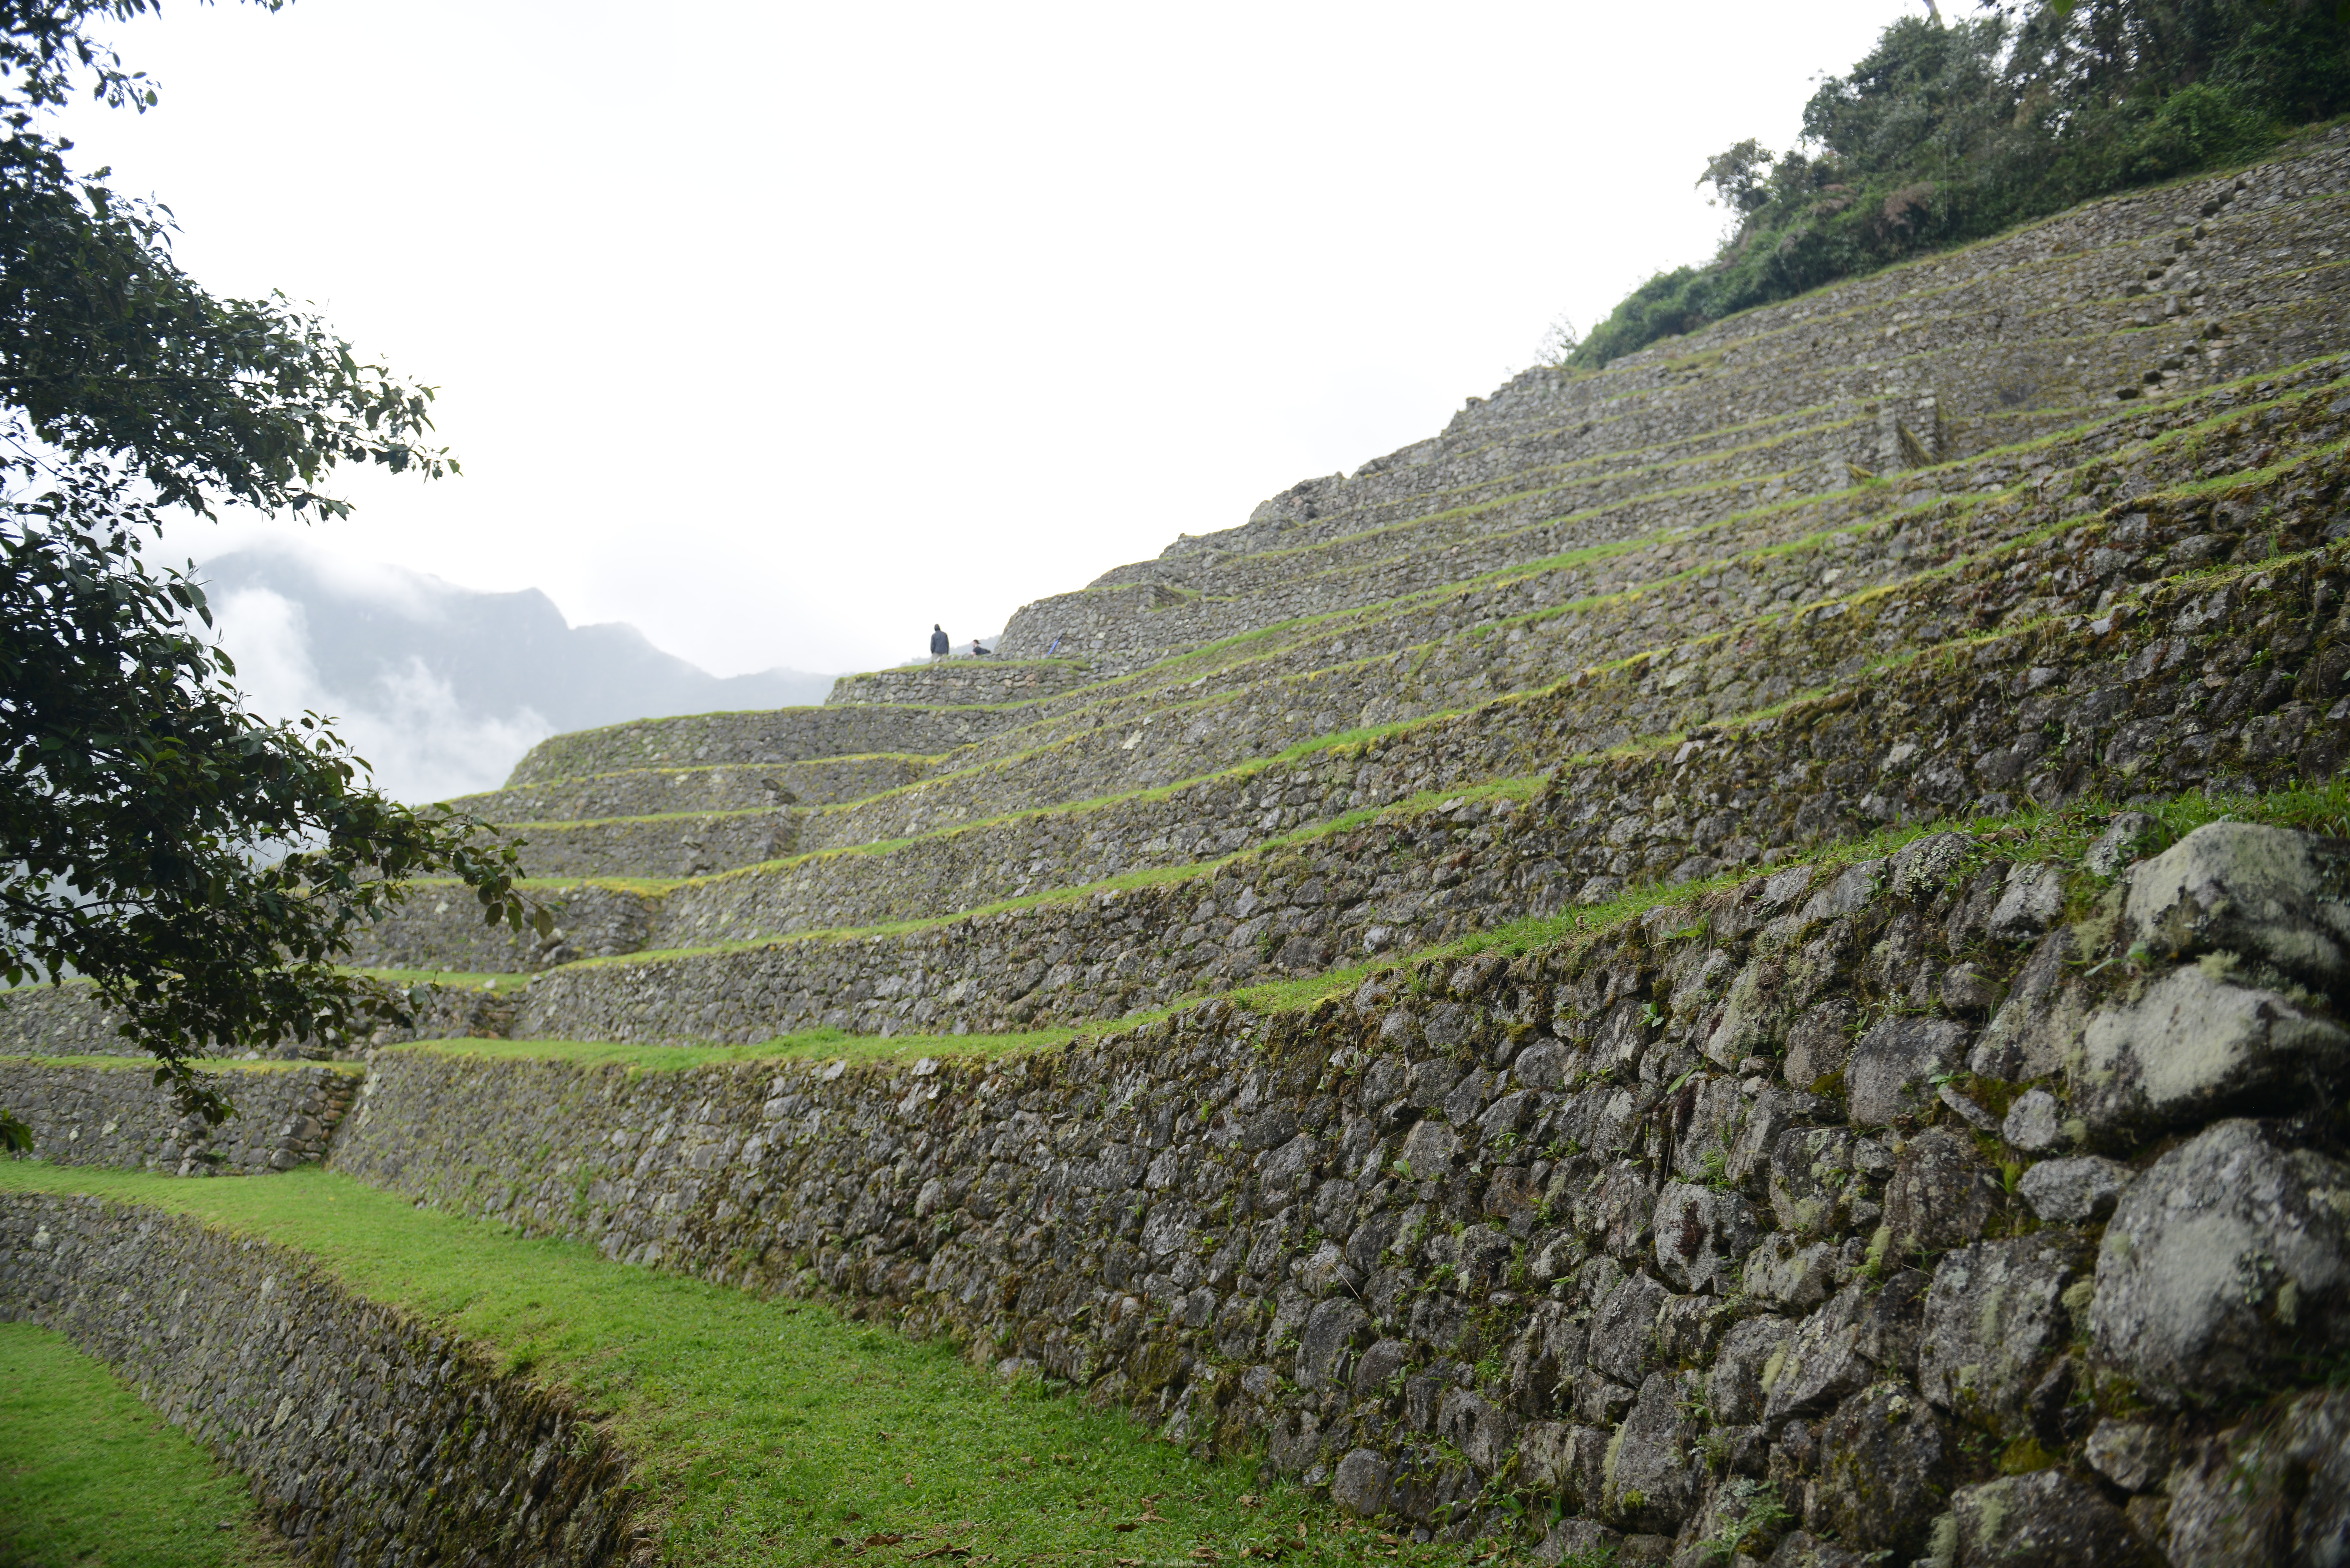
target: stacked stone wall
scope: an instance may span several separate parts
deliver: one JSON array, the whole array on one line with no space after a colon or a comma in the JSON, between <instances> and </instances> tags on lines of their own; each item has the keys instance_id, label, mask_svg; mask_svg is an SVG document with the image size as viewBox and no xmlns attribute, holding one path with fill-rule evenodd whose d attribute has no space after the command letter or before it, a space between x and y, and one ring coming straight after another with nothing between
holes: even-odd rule
<instances>
[{"instance_id":1,"label":"stacked stone wall","mask_svg":"<svg viewBox=\"0 0 2350 1568\"><path fill-rule=\"evenodd\" d=\"M827 700L828 705L880 704L938 705L1015 703L1052 695L1085 683L1090 678L1084 664L1066 659L1014 659L962 656L938 662L841 676Z\"/></svg>"},{"instance_id":2,"label":"stacked stone wall","mask_svg":"<svg viewBox=\"0 0 2350 1568\"><path fill-rule=\"evenodd\" d=\"M550 777L542 783L457 798L449 804L489 822L571 822L629 816L768 809L794 805L819 806L858 799L910 783L927 773L927 759L904 755L879 754L826 758L789 764L634 769L601 774Z\"/></svg>"},{"instance_id":3,"label":"stacked stone wall","mask_svg":"<svg viewBox=\"0 0 2350 1568\"><path fill-rule=\"evenodd\" d=\"M2348 1062L2350 849L2293 832L2220 823L2132 867L2154 826L2122 814L2081 862L2002 857L1999 844L1933 834L1887 859L1787 867L1544 953L1479 956L1372 974L1347 999L1261 1017L1220 1002L1090 1046L1004 1061L735 1067L647 1074L404 1051L383 1057L333 1157L341 1168L421 1199L755 1291L831 1292L1122 1402L1197 1452L1259 1453L1356 1511L1457 1539L1565 1514L1547 1555L1636 1536L1643 1560L1741 1536L1757 1562L1775 1545L1989 1563L2059 1527L2099 1547L2081 1562L2241 1563L2226 1547L2342 1538L2350 1511L2292 1458L2338 1470L2350 1405L2321 1375L2350 1340L2350 1183L2341 1109L2305 1090Z\"/></svg>"},{"instance_id":4,"label":"stacked stone wall","mask_svg":"<svg viewBox=\"0 0 2350 1568\"><path fill-rule=\"evenodd\" d=\"M937 754L964 745L1024 716L1022 709L977 707L922 708L850 705L720 713L650 720L554 736L532 748L509 778L508 788L628 770L733 763L768 765L871 753Z\"/></svg>"},{"instance_id":5,"label":"stacked stone wall","mask_svg":"<svg viewBox=\"0 0 2350 1568\"><path fill-rule=\"evenodd\" d=\"M2217 475L2277 463L2289 471L2239 480L2233 493L2171 512L2232 554L2272 507L2312 536L2331 526L2343 430L2338 362L2326 361L2271 384L2298 388L2278 407L2255 409L2210 430L2191 427L2223 410L2231 394L2135 418L2044 450L1943 477L1959 495L1893 491L1870 523L1802 510L1762 519L1737 539L1747 553L1715 556L1704 536L1662 542L1617 557L1563 567L1477 594L1411 606L1374 621L1318 625L1280 651L1182 680L1128 682L1065 718L1052 717L956 756L953 768L913 788L816 815L801 839L811 849L910 836L1006 807L1035 807L1191 777L1359 725L1390 723L1458 707L1484 691L1530 690L1612 659L1677 647L1751 617L1845 597L2073 518L2092 524L2110 502L2119 516L2172 486L2207 488ZM2138 577L2172 565L2133 541L2106 559L2126 556ZM1612 604L1575 597L1629 583L1630 596ZM1971 607L1957 622L1981 624ZM1912 640L1937 640L1922 627Z\"/></svg>"},{"instance_id":6,"label":"stacked stone wall","mask_svg":"<svg viewBox=\"0 0 2350 1568\"><path fill-rule=\"evenodd\" d=\"M74 979L57 986L26 986L6 993L6 1006L0 1009L0 1063L12 1056L43 1057L115 1056L144 1059L147 1052L120 1035L121 1016L101 1004L92 985ZM386 1025L371 1033L379 1043L412 1039L495 1037L511 1033L522 999L516 989L484 990L473 984L416 983L403 987L403 1007L412 1020L408 1026ZM282 1042L265 1053L258 1049L233 1052L236 1060L286 1062L348 1056L352 1043L317 1039Z\"/></svg>"},{"instance_id":7,"label":"stacked stone wall","mask_svg":"<svg viewBox=\"0 0 2350 1568\"><path fill-rule=\"evenodd\" d=\"M143 1062L126 1060L120 1065L88 1065L0 1058L0 1104L31 1129L30 1153L15 1156L47 1163L149 1169L183 1176L243 1175L284 1171L318 1160L358 1088L359 1067L288 1066L203 1074L234 1105L234 1115L216 1127L178 1111L169 1089L153 1084Z\"/></svg>"},{"instance_id":8,"label":"stacked stone wall","mask_svg":"<svg viewBox=\"0 0 2350 1568\"><path fill-rule=\"evenodd\" d=\"M1931 392L1941 410L1936 440L1960 452L2032 433L2011 423L2017 404L2063 410L2282 365L2344 345L2343 267L2326 256L2344 218L2339 194L2350 161L2330 146L2293 165L2293 195L2264 204L2240 192L2219 218L2183 231L2146 203L2067 217L2038 230L1832 292L1834 316L1807 323L1814 306L1776 306L1675 343L1669 361L1634 356L1599 382L1536 378L1535 385L1565 397L1561 424L1594 394L1621 405L1648 393L1673 411L1600 432L1592 450L1636 456L1667 440L1743 434L1739 408L1853 409L1848 435L1816 452L1773 441L1715 461L1735 475L1712 490L1716 507L1750 506L1764 489L1840 482L1843 463L1878 466L1877 400L1898 393ZM1440 443L1461 453L1453 462L1378 469L1362 481L1321 482L1312 526L1272 537L1252 524L1253 548L1217 548L1224 535L1186 541L1173 574L1196 596L1141 616L1097 596L1066 596L1024 607L1006 630L1005 649L1017 654L1084 627L1075 641L1109 672L1292 615L1328 612L1430 586L1428 565L1399 560L1368 576L1331 569L1400 553L1425 558L1437 540L1530 523L1659 485L1655 471L1598 479L1598 492L1547 489L1539 476L1559 458L1555 437L1482 440L1478 405ZM1441 512L1435 523L1361 532L1385 508L1427 511L1437 494L1485 524ZM2190 211L2235 183L2231 178L2176 197ZM2143 296L2149 272L2173 289L2158 306ZM2002 246L2033 259L2023 273L2001 265ZM1349 505L1340 494L1361 486L1378 500ZM1500 397L1516 411L1531 400Z\"/></svg>"},{"instance_id":9,"label":"stacked stone wall","mask_svg":"<svg viewBox=\"0 0 2350 1568\"><path fill-rule=\"evenodd\" d=\"M1898 659L1772 716L1565 766L1524 799L1469 799L1386 817L1225 864L1216 874L1033 905L898 934L783 940L736 950L565 966L533 984L520 1032L568 1038L755 1040L817 1024L868 1033L1002 1029L1107 1017L1262 974L1315 972L1393 945L1418 945L1601 898L1638 881L1707 875L1769 851L1848 836L1879 824L2208 785L2245 791L2332 776L2345 746L2343 598L2350 542L2301 558L2164 584L2099 618L2043 621L1929 657ZM1588 712L1628 713L1644 685L1671 674L1642 660L1575 689L1500 705L1510 722L1492 746L1539 745ZM1903 632L1848 612L1809 625L1863 657L1899 644ZM1499 756L1455 763L1498 773Z\"/></svg>"},{"instance_id":10,"label":"stacked stone wall","mask_svg":"<svg viewBox=\"0 0 2350 1568\"><path fill-rule=\"evenodd\" d=\"M1373 764L1343 746L1274 768L1240 768L1155 794L925 835L876 853L820 856L671 890L662 898L644 940L652 948L930 919L941 909L972 909L1046 888L1084 886L1137 870L1197 864L1357 811L1387 806L1418 793L1538 771L1553 758L1605 749L1634 734L1694 727L1789 692L1835 685L1852 660L1898 645L1904 633L1930 643L1976 621L2087 612L2112 590L2168 574L2183 551L2203 562L2314 539L2340 479L2338 452L2212 507L2206 500L2079 524L2058 538L2045 535L2053 508L1966 514L1905 532L1896 547L1912 570L1918 555L1962 549L1990 532L2042 533L2041 546L2018 558L2001 552L1878 591L1866 590L1874 565L1888 573L1903 566L1878 542L1769 558L1791 582L1810 584L1834 561L1837 588L1857 582L1862 597L1822 602L1732 637L1657 646L1656 606L1601 607L1580 619L1574 639L1547 639L1543 646L1600 662L1654 648L1634 701L1617 706L1616 689L1585 704L1576 721L1545 728L1538 744L1490 752L1490 742L1520 728L1515 707L1485 708L1395 734ZM2307 521L2279 528L2276 499L2305 491ZM1665 608L1677 623L1702 633L1708 617L1679 618L1669 597ZM1466 755L1495 770L1430 767ZM2020 584L2010 569L2026 562L2031 578ZM2252 518L2270 519L2256 532L2239 528Z\"/></svg>"},{"instance_id":11,"label":"stacked stone wall","mask_svg":"<svg viewBox=\"0 0 2350 1568\"><path fill-rule=\"evenodd\" d=\"M756 809L719 814L670 815L566 822L521 822L505 837L517 843L523 865L530 877L620 876L658 879L702 876L787 857L796 850L806 814L785 809Z\"/></svg>"},{"instance_id":12,"label":"stacked stone wall","mask_svg":"<svg viewBox=\"0 0 2350 1568\"><path fill-rule=\"evenodd\" d=\"M480 1353L396 1312L356 1296L300 1254L148 1209L84 1198L0 1193L0 1315L54 1327L139 1389L151 1407L252 1480L262 1511L305 1561L318 1564L433 1563L477 1568L588 1568L624 1560L624 1462L596 1427L574 1414L561 1395L497 1373Z\"/></svg>"},{"instance_id":13,"label":"stacked stone wall","mask_svg":"<svg viewBox=\"0 0 2350 1568\"><path fill-rule=\"evenodd\" d=\"M1886 369L1895 382L1932 384L1902 369L1918 324L1952 319L1976 336L2013 330L2023 340L2073 337L2081 311L2124 299L2123 329L2173 325L2194 311L2214 272L2240 285L2275 272L2276 250L2315 265L2327 262L2307 233L2314 202L2340 192L2344 182L2343 136L2336 132L2266 168L2098 202L1949 255L1925 258L1792 301L1744 312L1690 337L1667 340L1614 362L1605 379L1545 367L1524 371L1489 399L1472 399L1443 435L1365 464L1354 477L1309 482L1260 507L1249 525L1180 540L1160 560L1182 569L1208 557L1313 543L1359 528L1367 506L1392 506L1445 485L1447 454L1482 454L1500 442L1559 441L1555 455L1644 452L1666 441L1705 438L1683 404L1709 400L1703 382L1730 367L1769 369L1774 387L1785 372ZM2029 389L2006 378L1985 384L1981 419L1994 421ZM1700 410L1721 428L1738 429L1740 408L1734 403ZM2191 274L2175 268L2180 254L2199 251L2198 223L2206 240ZM2146 275L2158 269L2173 286L2148 291ZM1853 396L1874 399L1880 388L1862 379Z\"/></svg>"}]
</instances>

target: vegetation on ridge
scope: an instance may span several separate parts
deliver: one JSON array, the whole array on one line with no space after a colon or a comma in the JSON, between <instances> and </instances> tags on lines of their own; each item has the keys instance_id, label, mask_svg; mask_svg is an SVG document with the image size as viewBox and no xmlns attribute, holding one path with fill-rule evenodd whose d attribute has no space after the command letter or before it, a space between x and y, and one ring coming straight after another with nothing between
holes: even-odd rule
<instances>
[{"instance_id":1,"label":"vegetation on ridge","mask_svg":"<svg viewBox=\"0 0 2350 1568\"><path fill-rule=\"evenodd\" d=\"M1565 358L1575 367L1596 369L1651 342L1934 249L1982 237L2099 195L2258 156L2289 129L2350 110L2350 28L2336 5L2297 0L2038 0L1986 5L1989 15L1946 24L1938 16L1896 21L1847 75L1825 78L1804 109L1801 145L1778 154L1750 139L1713 157L1701 176L1736 222L1712 262L1660 273L1638 286Z\"/></svg>"}]
</instances>

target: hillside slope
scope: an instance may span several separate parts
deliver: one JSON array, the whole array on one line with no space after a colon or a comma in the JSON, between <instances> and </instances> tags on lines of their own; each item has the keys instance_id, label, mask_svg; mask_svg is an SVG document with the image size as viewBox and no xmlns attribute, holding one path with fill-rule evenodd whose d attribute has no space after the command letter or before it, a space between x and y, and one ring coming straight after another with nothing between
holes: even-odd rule
<instances>
[{"instance_id":1,"label":"hillside slope","mask_svg":"<svg viewBox=\"0 0 2350 1568\"><path fill-rule=\"evenodd\" d=\"M1120 1404L1198 1456L1246 1456L1374 1524L1330 1551L1486 1542L1546 1561L1611 1549L1629 1562L2320 1563L2350 1541L2349 1403L2328 1376L2350 1345L2345 746L2350 730L2350 136L2334 130L2249 170L2113 201L1721 323L1590 372L1528 371L1413 447L1274 496L1248 519L1021 609L997 658L843 677L824 706L652 719L550 738L472 808L516 830L560 924L546 940L483 926L471 901L432 885L370 935L365 962L425 979L417 1042L314 1042L367 1063L359 1097L311 1111L331 1168L422 1202L764 1295L813 1296L958 1340L974 1361ZM159 1116L71 987L0 1012L49 1160L195 1169L206 1142ZM69 1293L76 1263L25 1246L10 1264ZM236 1145L287 1165L311 1143Z\"/></svg>"}]
</instances>

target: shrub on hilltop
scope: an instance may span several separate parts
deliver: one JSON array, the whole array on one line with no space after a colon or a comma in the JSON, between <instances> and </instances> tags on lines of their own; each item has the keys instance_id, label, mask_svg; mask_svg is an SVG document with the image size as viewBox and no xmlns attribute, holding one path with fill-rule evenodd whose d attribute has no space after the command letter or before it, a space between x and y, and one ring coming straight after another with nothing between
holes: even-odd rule
<instances>
[{"instance_id":1,"label":"shrub on hilltop","mask_svg":"<svg viewBox=\"0 0 2350 1568\"><path fill-rule=\"evenodd\" d=\"M1735 221L1711 263L1659 273L1633 291L1573 352L1568 362L1593 369L1651 342L1941 246L1970 241L2105 193L2256 156L2293 127L2350 110L2350 28L2337 6L2308 0L2041 0L1947 24L1937 16L1896 21L1847 74L1825 79L1806 106L1800 146L1778 154L1750 139L1712 158L1700 178Z\"/></svg>"}]
</instances>

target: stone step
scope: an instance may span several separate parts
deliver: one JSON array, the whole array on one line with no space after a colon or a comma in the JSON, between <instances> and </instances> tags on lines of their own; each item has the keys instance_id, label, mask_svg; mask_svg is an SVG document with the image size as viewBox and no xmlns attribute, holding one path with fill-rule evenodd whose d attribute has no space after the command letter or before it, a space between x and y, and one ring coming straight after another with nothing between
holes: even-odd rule
<instances>
[{"instance_id":1,"label":"stone step","mask_svg":"<svg viewBox=\"0 0 2350 1568\"><path fill-rule=\"evenodd\" d=\"M2350 542L2308 555L2152 584L2093 617L2039 620L1865 668L1915 630L1859 607L1763 627L1726 649L1745 661L1859 659L1861 671L1835 689L1738 723L1555 763L1552 775L1402 807L1169 880L1057 896L986 915L902 929L568 963L532 984L517 1032L555 1038L753 1040L819 1025L871 1033L1011 1029L1103 1018L1264 977L1310 973L1601 900L1641 881L1700 877L1785 847L1849 836L1874 825L2010 811L2023 804L2193 788L2256 789L2333 774L2350 728L2338 688L2350 648ZM1642 703L1669 672L1643 659L1598 673L1582 687L1494 705L1495 741L1542 753L1550 736L1586 733Z\"/></svg>"},{"instance_id":2,"label":"stone step","mask_svg":"<svg viewBox=\"0 0 2350 1568\"><path fill-rule=\"evenodd\" d=\"M929 772L930 757L868 753L785 763L639 769L569 777L454 798L446 805L491 823L568 822L619 817L768 809L796 805L821 806L859 799L911 783Z\"/></svg>"},{"instance_id":3,"label":"stone step","mask_svg":"<svg viewBox=\"0 0 2350 1568\"><path fill-rule=\"evenodd\" d=\"M1029 701L1087 684L1090 678L1086 665L1075 659L972 658L965 652L944 660L839 677L827 701L828 706L883 704L918 706L994 705Z\"/></svg>"}]
</instances>

